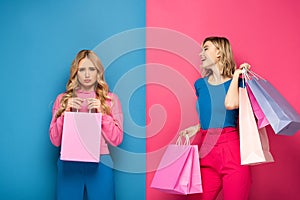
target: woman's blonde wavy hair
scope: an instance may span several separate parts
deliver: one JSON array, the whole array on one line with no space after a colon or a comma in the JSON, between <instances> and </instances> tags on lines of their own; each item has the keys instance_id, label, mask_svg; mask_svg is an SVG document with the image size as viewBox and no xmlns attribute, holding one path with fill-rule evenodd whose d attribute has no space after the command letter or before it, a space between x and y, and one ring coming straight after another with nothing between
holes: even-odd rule
<instances>
[{"instance_id":1,"label":"woman's blonde wavy hair","mask_svg":"<svg viewBox=\"0 0 300 200\"><path fill-rule=\"evenodd\" d=\"M107 84L104 79L104 68L100 60L96 54L93 51L89 50L81 50L76 56L71 65L70 72L70 76L68 82L66 86L66 91L60 102L60 107L57 112L56 114L56 118L60 116L66 109L67 103L69 99L69 98L74 97L75 91L80 88L80 86L77 77L78 70L79 64L82 59L87 58L93 63L98 72L97 77L95 88L96 98L100 99L101 105L101 110L106 114L110 114L110 107L106 102L107 100L111 100L112 99L108 96L109 90L109 88Z\"/></svg>"},{"instance_id":2,"label":"woman's blonde wavy hair","mask_svg":"<svg viewBox=\"0 0 300 200\"><path fill-rule=\"evenodd\" d=\"M236 65L234 60L233 55L232 49L230 43L228 39L224 37L208 37L203 41L202 46L208 41L212 42L212 43L220 52L219 64L221 65L221 74L222 76L232 78L234 72L236 68ZM208 70L204 69L203 73L202 71L202 76L208 76L212 74L211 70Z\"/></svg>"}]
</instances>

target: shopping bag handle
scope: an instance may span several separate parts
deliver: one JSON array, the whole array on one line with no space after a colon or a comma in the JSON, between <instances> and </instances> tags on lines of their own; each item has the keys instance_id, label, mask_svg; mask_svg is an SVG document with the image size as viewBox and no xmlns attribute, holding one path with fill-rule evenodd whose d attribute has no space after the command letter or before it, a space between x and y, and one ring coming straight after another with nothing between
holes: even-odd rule
<instances>
[{"instance_id":1,"label":"shopping bag handle","mask_svg":"<svg viewBox=\"0 0 300 200\"><path fill-rule=\"evenodd\" d=\"M243 68L242 71L242 77L243 83L243 87L245 87L245 83L249 83L247 82L251 80L251 78L255 78L257 80L265 80L264 78L252 71L248 69Z\"/></svg>"},{"instance_id":2,"label":"shopping bag handle","mask_svg":"<svg viewBox=\"0 0 300 200\"><path fill-rule=\"evenodd\" d=\"M176 142L176 145L186 145L190 145L190 139L188 135L189 134L185 134L184 138L185 136L185 140L184 144L182 144L182 137L184 136L181 135L180 134Z\"/></svg>"},{"instance_id":3,"label":"shopping bag handle","mask_svg":"<svg viewBox=\"0 0 300 200\"><path fill-rule=\"evenodd\" d=\"M91 113L91 109L87 110L90 112L87 113ZM77 113L78 111L79 113L78 109L75 109Z\"/></svg>"},{"instance_id":4,"label":"shopping bag handle","mask_svg":"<svg viewBox=\"0 0 300 200\"><path fill-rule=\"evenodd\" d=\"M72 97L77 97L76 92L76 90L74 88L72 92ZM79 112L78 109L75 109L75 112ZM91 113L91 109L90 110L89 108L88 113ZM85 98L85 100L86 100L86 99Z\"/></svg>"},{"instance_id":5,"label":"shopping bag handle","mask_svg":"<svg viewBox=\"0 0 300 200\"><path fill-rule=\"evenodd\" d=\"M259 79L266 80L264 78L253 71L252 70L243 68L242 74L243 72L244 76L245 74L246 80L250 80L250 75L256 79L258 80Z\"/></svg>"}]
</instances>

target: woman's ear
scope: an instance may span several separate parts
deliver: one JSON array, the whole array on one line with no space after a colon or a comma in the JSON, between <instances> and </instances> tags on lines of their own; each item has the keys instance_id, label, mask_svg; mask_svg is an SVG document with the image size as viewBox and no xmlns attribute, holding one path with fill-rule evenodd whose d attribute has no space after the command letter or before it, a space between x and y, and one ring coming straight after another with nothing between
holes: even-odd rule
<instances>
[{"instance_id":1,"label":"woman's ear","mask_svg":"<svg viewBox=\"0 0 300 200\"><path fill-rule=\"evenodd\" d=\"M219 58L221 57L221 53L219 49L217 49L216 53L216 57Z\"/></svg>"}]
</instances>

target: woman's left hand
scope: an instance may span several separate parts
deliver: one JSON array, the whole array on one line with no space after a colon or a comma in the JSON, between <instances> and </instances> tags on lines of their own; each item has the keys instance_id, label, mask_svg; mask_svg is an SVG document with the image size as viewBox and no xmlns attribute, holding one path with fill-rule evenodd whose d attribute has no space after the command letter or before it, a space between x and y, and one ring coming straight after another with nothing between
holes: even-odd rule
<instances>
[{"instance_id":1,"label":"woman's left hand","mask_svg":"<svg viewBox=\"0 0 300 200\"><path fill-rule=\"evenodd\" d=\"M99 99L95 98L88 98L86 99L87 101L87 105L89 110L95 109L97 113L98 112L101 112L101 103Z\"/></svg>"}]
</instances>

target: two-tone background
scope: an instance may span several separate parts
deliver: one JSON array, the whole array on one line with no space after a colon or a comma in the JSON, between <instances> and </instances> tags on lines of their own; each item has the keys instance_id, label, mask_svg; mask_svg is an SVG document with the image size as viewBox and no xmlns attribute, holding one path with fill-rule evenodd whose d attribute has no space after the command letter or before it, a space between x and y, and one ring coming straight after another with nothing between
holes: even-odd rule
<instances>
[{"instance_id":1,"label":"two-tone background","mask_svg":"<svg viewBox=\"0 0 300 200\"><path fill-rule=\"evenodd\" d=\"M98 54L106 68L106 79L112 91L118 95L123 106L125 136L122 145L113 152L117 159L115 176L117 200L185 199L180 196L168 195L150 188L150 184L161 155L166 145L175 140L178 131L197 122L193 84L200 75L198 67L200 62L198 57L201 42L206 36L226 36L231 42L237 63L250 62L254 71L270 81L300 113L300 84L299 73L300 43L299 34L300 3L296 0L263 0L242 1L236 0L225 1L183 0L152 0L72 1L2 0L0 4L0 46L1 64L0 82L2 87L0 102L1 107L0 152L0 199L55 199L56 162L60 151L50 143L48 130L51 117L51 108L57 94L63 92L68 79L70 63L80 49L93 49ZM300 165L300 140L299 132L291 137L274 135L269 129L270 146L276 162L252 167L253 181L250 200L299 199Z\"/></svg>"}]
</instances>

